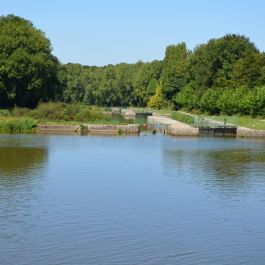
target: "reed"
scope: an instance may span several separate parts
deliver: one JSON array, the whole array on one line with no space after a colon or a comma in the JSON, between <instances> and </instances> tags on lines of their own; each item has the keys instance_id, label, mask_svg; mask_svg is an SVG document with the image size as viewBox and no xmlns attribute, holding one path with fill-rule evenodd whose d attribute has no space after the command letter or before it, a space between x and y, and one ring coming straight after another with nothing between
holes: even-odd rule
<instances>
[{"instance_id":1,"label":"reed","mask_svg":"<svg viewBox=\"0 0 265 265\"><path fill-rule=\"evenodd\" d=\"M15 118L11 117L3 118L3 116L0 120L0 131L6 133L16 133L29 132L34 130L35 127L36 129L37 124L36 120L35 120L31 118Z\"/></svg>"}]
</instances>

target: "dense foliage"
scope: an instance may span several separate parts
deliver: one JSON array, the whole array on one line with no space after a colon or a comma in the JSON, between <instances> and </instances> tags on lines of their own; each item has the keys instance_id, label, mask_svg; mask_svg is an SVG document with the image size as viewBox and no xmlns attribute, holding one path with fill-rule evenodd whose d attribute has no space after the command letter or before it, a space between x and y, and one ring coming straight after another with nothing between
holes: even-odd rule
<instances>
[{"instance_id":1,"label":"dense foliage","mask_svg":"<svg viewBox=\"0 0 265 265\"><path fill-rule=\"evenodd\" d=\"M38 30L28 21L16 16L10 15L6 17L0 17L0 104L7 106L17 105L22 106L28 106L33 107L37 105L40 100L46 101L50 99L54 99L57 92L58 85L57 72L59 64L56 58L51 53L51 46L49 41L42 32Z\"/></svg>"},{"instance_id":2,"label":"dense foliage","mask_svg":"<svg viewBox=\"0 0 265 265\"><path fill-rule=\"evenodd\" d=\"M265 55L257 49L249 39L242 35L229 34L221 38L209 40L206 44L199 45L192 51L188 50L185 43L167 46L164 60L145 63L140 61L134 64L123 63L116 65L108 65L103 67L89 66L83 66L79 64L71 64L61 65L51 52L51 46L49 41L42 32L33 27L31 22L15 16L0 17L0 106L8 106L35 107L38 103L53 100L57 100L68 103L80 103L88 105L109 106L135 106L161 108L170 106L214 114L224 113L229 115L236 114L265 116Z\"/></svg>"}]
</instances>

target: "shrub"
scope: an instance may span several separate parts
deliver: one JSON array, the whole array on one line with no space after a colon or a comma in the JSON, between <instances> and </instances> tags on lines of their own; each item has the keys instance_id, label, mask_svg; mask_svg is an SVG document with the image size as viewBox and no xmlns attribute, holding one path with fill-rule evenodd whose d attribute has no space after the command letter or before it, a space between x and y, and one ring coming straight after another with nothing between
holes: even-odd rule
<instances>
[{"instance_id":1,"label":"shrub","mask_svg":"<svg viewBox=\"0 0 265 265\"><path fill-rule=\"evenodd\" d=\"M200 100L202 93L202 91L191 84L187 84L176 96L175 101L177 105L178 106L187 109L187 110L198 109L200 105Z\"/></svg>"},{"instance_id":2,"label":"shrub","mask_svg":"<svg viewBox=\"0 0 265 265\"><path fill-rule=\"evenodd\" d=\"M166 101L163 96L160 85L159 85L156 90L156 91L155 95L151 97L148 103L148 107L151 108L160 110L158 109L161 109L166 108L168 105Z\"/></svg>"},{"instance_id":3,"label":"shrub","mask_svg":"<svg viewBox=\"0 0 265 265\"><path fill-rule=\"evenodd\" d=\"M219 114L221 109L220 108L219 102L219 98L222 92L222 90L218 89L208 89L203 95L200 101L200 107L202 111L205 111L211 114Z\"/></svg>"},{"instance_id":4,"label":"shrub","mask_svg":"<svg viewBox=\"0 0 265 265\"><path fill-rule=\"evenodd\" d=\"M21 117L30 116L31 110L31 109L26 108L22 108L16 107L12 110L11 115L17 117Z\"/></svg>"},{"instance_id":5,"label":"shrub","mask_svg":"<svg viewBox=\"0 0 265 265\"><path fill-rule=\"evenodd\" d=\"M1 109L0 112L0 117L6 117L10 115L10 111L6 109Z\"/></svg>"},{"instance_id":6,"label":"shrub","mask_svg":"<svg viewBox=\"0 0 265 265\"><path fill-rule=\"evenodd\" d=\"M57 120L65 120L66 115L65 114L65 108L67 104L63 103L54 103L51 102L47 103L43 103L39 104L37 108L32 111L31 116L34 118L38 119Z\"/></svg>"}]
</instances>

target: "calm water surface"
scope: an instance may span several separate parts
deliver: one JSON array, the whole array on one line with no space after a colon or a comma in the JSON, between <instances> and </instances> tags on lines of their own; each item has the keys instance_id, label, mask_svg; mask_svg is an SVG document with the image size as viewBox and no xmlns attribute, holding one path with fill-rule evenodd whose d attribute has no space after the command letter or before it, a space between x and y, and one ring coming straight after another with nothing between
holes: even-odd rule
<instances>
[{"instance_id":1,"label":"calm water surface","mask_svg":"<svg viewBox=\"0 0 265 265\"><path fill-rule=\"evenodd\" d=\"M265 141L209 138L174 138L156 135L133 137L63 136L1 135L0 140L0 264L4 265L103 264L119 265L154 264L182 264L186 265L195 264L211 265L220 264L265 264Z\"/></svg>"}]
</instances>

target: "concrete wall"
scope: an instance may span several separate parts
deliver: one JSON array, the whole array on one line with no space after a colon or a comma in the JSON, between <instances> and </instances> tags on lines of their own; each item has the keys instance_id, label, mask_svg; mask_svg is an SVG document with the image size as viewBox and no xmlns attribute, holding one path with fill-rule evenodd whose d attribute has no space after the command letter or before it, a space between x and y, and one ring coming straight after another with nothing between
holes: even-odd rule
<instances>
[{"instance_id":1,"label":"concrete wall","mask_svg":"<svg viewBox=\"0 0 265 265\"><path fill-rule=\"evenodd\" d=\"M184 128L186 127L180 127L172 125L171 124L168 128L168 134L175 136L198 136L199 134L199 130L198 128L188 127Z\"/></svg>"},{"instance_id":2,"label":"concrete wall","mask_svg":"<svg viewBox=\"0 0 265 265\"><path fill-rule=\"evenodd\" d=\"M238 127L237 130L237 137L242 137L259 138L265 138L265 130L255 130L243 127Z\"/></svg>"},{"instance_id":3,"label":"concrete wall","mask_svg":"<svg viewBox=\"0 0 265 265\"><path fill-rule=\"evenodd\" d=\"M85 133L100 134L120 134L118 133L127 134L137 134L141 131L139 125L135 124L121 125L115 125L93 124L86 124L81 126L79 125L74 126L70 125L39 125L37 129L38 132L43 133L82 133L87 134Z\"/></svg>"}]
</instances>

